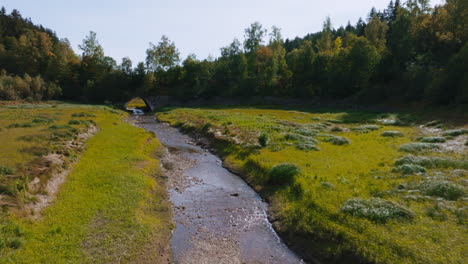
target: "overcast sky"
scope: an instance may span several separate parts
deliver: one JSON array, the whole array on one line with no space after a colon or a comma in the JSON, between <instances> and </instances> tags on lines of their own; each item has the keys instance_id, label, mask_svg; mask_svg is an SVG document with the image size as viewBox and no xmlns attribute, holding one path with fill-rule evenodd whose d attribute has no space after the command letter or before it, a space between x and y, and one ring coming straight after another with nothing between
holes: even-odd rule
<instances>
[{"instance_id":1,"label":"overcast sky","mask_svg":"<svg viewBox=\"0 0 468 264\"><path fill-rule=\"evenodd\" d=\"M55 0L0 0L0 5L6 6L7 12L17 8L24 17L30 17L34 23L39 24L56 31L59 37L69 39L74 49L78 52L78 45L90 30L97 32L98 39L104 48L106 54L120 62L122 57L129 56L134 62L143 61L150 42L157 43L163 34L174 40L183 58L194 52L201 60L209 55L218 56L220 47L227 45L236 37L243 41L244 29L257 20L269 29L273 24L281 28L285 38L292 38L319 31L326 17L330 15L334 28L345 24L349 21L354 24L360 17L366 17L372 6L380 10L386 7L390 0L246 0ZM440 3L444 0L432 0L432 4Z\"/></svg>"}]
</instances>

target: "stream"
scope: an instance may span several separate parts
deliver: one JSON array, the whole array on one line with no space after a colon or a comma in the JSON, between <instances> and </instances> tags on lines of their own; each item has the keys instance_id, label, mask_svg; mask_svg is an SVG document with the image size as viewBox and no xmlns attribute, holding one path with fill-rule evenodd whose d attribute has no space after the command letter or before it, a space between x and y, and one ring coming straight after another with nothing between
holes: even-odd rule
<instances>
[{"instance_id":1,"label":"stream","mask_svg":"<svg viewBox=\"0 0 468 264\"><path fill-rule=\"evenodd\" d=\"M171 241L172 254L175 263L211 263L215 264L228 263L243 263L247 264L260 263L284 264L305 263L283 243L272 227L267 217L268 204L262 200L260 196L238 176L233 174L222 166L222 161L215 155L195 144L192 139L167 124L158 122L151 116L134 117L135 124L157 134L158 139L169 151L162 160L164 174L168 177L168 189L173 208L175 227Z\"/></svg>"}]
</instances>

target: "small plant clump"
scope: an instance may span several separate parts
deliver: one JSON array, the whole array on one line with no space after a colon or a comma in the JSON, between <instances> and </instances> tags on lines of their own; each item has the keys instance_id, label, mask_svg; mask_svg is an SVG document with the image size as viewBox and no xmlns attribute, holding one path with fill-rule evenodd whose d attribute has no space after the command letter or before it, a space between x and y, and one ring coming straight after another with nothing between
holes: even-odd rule
<instances>
[{"instance_id":1,"label":"small plant clump","mask_svg":"<svg viewBox=\"0 0 468 264\"><path fill-rule=\"evenodd\" d=\"M96 115L91 113L79 112L81 113L76 113L72 114L72 117L96 117Z\"/></svg>"},{"instance_id":2,"label":"small plant clump","mask_svg":"<svg viewBox=\"0 0 468 264\"><path fill-rule=\"evenodd\" d=\"M370 131L374 131L380 129L380 126L376 125L361 125L363 126L359 126L351 128L351 130L358 132L367 133Z\"/></svg>"},{"instance_id":3,"label":"small plant clump","mask_svg":"<svg viewBox=\"0 0 468 264\"><path fill-rule=\"evenodd\" d=\"M350 144L350 140L344 137L336 136L330 136L325 139L326 142L329 142L335 145L343 145Z\"/></svg>"},{"instance_id":4,"label":"small plant clump","mask_svg":"<svg viewBox=\"0 0 468 264\"><path fill-rule=\"evenodd\" d=\"M68 124L71 125L82 125L80 124L87 125L94 124L96 123L92 120L69 120Z\"/></svg>"},{"instance_id":5,"label":"small plant clump","mask_svg":"<svg viewBox=\"0 0 468 264\"><path fill-rule=\"evenodd\" d=\"M424 137L419 140L420 142L431 143L442 143L446 142L446 138L442 137Z\"/></svg>"},{"instance_id":6,"label":"small plant clump","mask_svg":"<svg viewBox=\"0 0 468 264\"><path fill-rule=\"evenodd\" d=\"M330 130L330 131L335 132L342 132L345 130L341 127L337 126L333 126Z\"/></svg>"},{"instance_id":7,"label":"small plant clump","mask_svg":"<svg viewBox=\"0 0 468 264\"><path fill-rule=\"evenodd\" d=\"M321 150L313 143L311 142L307 142L305 143L299 143L295 145L296 148L300 150L306 151L310 151L315 150L313 151L317 151Z\"/></svg>"},{"instance_id":8,"label":"small plant clump","mask_svg":"<svg viewBox=\"0 0 468 264\"><path fill-rule=\"evenodd\" d=\"M392 219L403 219L408 220L412 219L416 215L411 210L398 204L397 203L379 198L372 198L368 200L363 199L359 198L353 198L345 201L341 208L341 212L357 217L367 218L372 221L384 223Z\"/></svg>"},{"instance_id":9,"label":"small plant clump","mask_svg":"<svg viewBox=\"0 0 468 264\"><path fill-rule=\"evenodd\" d=\"M300 128L300 129L295 130L295 133L305 136L313 136L317 135L318 132L316 130L312 130L304 128Z\"/></svg>"},{"instance_id":10,"label":"small plant clump","mask_svg":"<svg viewBox=\"0 0 468 264\"><path fill-rule=\"evenodd\" d=\"M431 196L435 196L444 198L448 200L456 200L461 197L465 195L465 190L463 186L448 181L440 180L430 180L422 183L419 188L425 194Z\"/></svg>"},{"instance_id":11,"label":"small plant clump","mask_svg":"<svg viewBox=\"0 0 468 264\"><path fill-rule=\"evenodd\" d=\"M259 141L260 146L265 147L268 145L269 139L268 135L266 133L262 133L258 138L258 143Z\"/></svg>"},{"instance_id":12,"label":"small plant clump","mask_svg":"<svg viewBox=\"0 0 468 264\"><path fill-rule=\"evenodd\" d=\"M270 178L270 182L273 184L279 185L284 184L289 184L293 182L294 181L294 177L300 172L300 168L296 165L291 163L283 163L278 165L277 165L272 168L269 173Z\"/></svg>"},{"instance_id":13,"label":"small plant clump","mask_svg":"<svg viewBox=\"0 0 468 264\"><path fill-rule=\"evenodd\" d=\"M448 130L443 133L443 136L447 136L456 137L461 135L468 134L468 129L455 129L453 130Z\"/></svg>"},{"instance_id":14,"label":"small plant clump","mask_svg":"<svg viewBox=\"0 0 468 264\"><path fill-rule=\"evenodd\" d=\"M404 164L396 167L391 171L395 172L399 172L405 174L405 175L419 173L423 173L426 171L425 168L419 165L415 164Z\"/></svg>"},{"instance_id":15,"label":"small plant clump","mask_svg":"<svg viewBox=\"0 0 468 264\"><path fill-rule=\"evenodd\" d=\"M401 146L400 146L399 150L402 151L412 153L428 150L438 150L439 148L439 146L437 144L433 143L413 142L414 143L408 143Z\"/></svg>"},{"instance_id":16,"label":"small plant clump","mask_svg":"<svg viewBox=\"0 0 468 264\"><path fill-rule=\"evenodd\" d=\"M10 175L14 173L14 169L6 166L0 165L0 175Z\"/></svg>"},{"instance_id":17,"label":"small plant clump","mask_svg":"<svg viewBox=\"0 0 468 264\"><path fill-rule=\"evenodd\" d=\"M448 158L436 157L421 157L410 155L399 159L395 161L395 166L400 166L406 164L420 165L425 168L445 168L464 169L468 169L468 160L456 160Z\"/></svg>"},{"instance_id":18,"label":"small plant clump","mask_svg":"<svg viewBox=\"0 0 468 264\"><path fill-rule=\"evenodd\" d=\"M402 132L398 131L384 131L381 135L381 136L386 137L402 137L405 135Z\"/></svg>"}]
</instances>

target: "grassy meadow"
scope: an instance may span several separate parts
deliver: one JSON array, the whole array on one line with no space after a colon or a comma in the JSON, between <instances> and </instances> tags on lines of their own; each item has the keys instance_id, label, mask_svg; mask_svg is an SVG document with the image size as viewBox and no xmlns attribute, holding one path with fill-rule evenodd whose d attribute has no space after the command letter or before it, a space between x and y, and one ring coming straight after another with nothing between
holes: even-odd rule
<instances>
[{"instance_id":1,"label":"grassy meadow","mask_svg":"<svg viewBox=\"0 0 468 264\"><path fill-rule=\"evenodd\" d=\"M53 103L17 105L11 104L0 106L0 195L3 210L0 214L0 263L124 263L128 262L153 263L163 256L170 236L171 216L163 179L159 177L159 165L157 154L161 146L154 136L125 122L126 113L102 106ZM53 179L55 172L69 172L51 204L38 212L27 209L35 206L37 195L47 195L47 181ZM45 158L51 156L60 157L61 162L55 163Z\"/></svg>"},{"instance_id":2,"label":"grassy meadow","mask_svg":"<svg viewBox=\"0 0 468 264\"><path fill-rule=\"evenodd\" d=\"M224 158L225 166L239 173L257 190L271 202L271 214L275 227L303 253L333 262L359 261L377 263L466 263L468 211L467 187L468 173L468 129L461 127L452 127L439 121L427 122L417 116L398 114L377 114L365 112L308 112L262 109L167 109L156 114L160 120L181 128L184 132L193 132L210 138L215 148Z\"/></svg>"}]
</instances>

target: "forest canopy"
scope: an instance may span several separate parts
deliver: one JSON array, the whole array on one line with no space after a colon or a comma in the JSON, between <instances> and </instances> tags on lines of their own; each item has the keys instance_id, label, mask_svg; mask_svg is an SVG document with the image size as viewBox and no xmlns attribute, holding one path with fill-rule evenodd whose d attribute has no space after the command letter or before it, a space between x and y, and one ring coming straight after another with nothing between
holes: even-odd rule
<instances>
[{"instance_id":1,"label":"forest canopy","mask_svg":"<svg viewBox=\"0 0 468 264\"><path fill-rule=\"evenodd\" d=\"M410 0L404 3L392 0L384 10L371 9L367 18L335 28L329 18L324 20L322 31L293 39L283 39L280 28L273 26L270 31L258 22L252 23L245 31L244 40L234 39L231 44L221 48L221 54L218 58L199 60L193 54L182 60L174 42L164 35L158 44L151 43L146 52L146 61L134 65L129 58L124 58L120 64L110 57L106 56L95 32L90 32L79 47L82 54L75 54L67 39L59 39L53 31L32 23L30 19L23 18L18 10L13 10L9 15L3 7L0 12L0 67L3 71L0 77L0 100L32 99L39 100L52 98L95 101L121 101L135 95L168 95L186 97L237 96L266 96L339 99L354 99L363 102L378 102L392 99L440 104L468 104L468 98L468 1L449 0L432 8L426 0Z\"/></svg>"}]
</instances>

